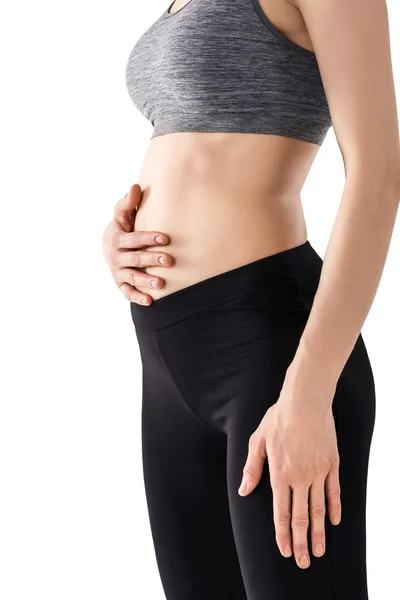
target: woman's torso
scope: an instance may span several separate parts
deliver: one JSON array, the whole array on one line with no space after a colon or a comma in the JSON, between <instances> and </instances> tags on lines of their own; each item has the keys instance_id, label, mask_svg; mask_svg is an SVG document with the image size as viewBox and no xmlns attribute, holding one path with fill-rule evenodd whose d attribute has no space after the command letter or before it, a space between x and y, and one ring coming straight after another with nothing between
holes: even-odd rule
<instances>
[{"instance_id":1,"label":"woman's torso","mask_svg":"<svg viewBox=\"0 0 400 600\"><path fill-rule=\"evenodd\" d=\"M173 131L152 138L138 179L143 191L143 197L136 216L135 230L152 230L165 232L170 238L170 243L165 249L175 258L173 267L147 267L146 272L165 278L166 285L161 289L151 291L152 298L156 299L210 277L258 259L301 244L308 238L301 205L300 193L320 145L285 135L255 133L240 131L209 131ZM310 50L310 44L304 25L299 20L299 12L285 0L262 0L260 4L268 15L294 42ZM185 4L201 5L202 0L177 0L168 19L176 19L191 7Z\"/></svg>"}]
</instances>

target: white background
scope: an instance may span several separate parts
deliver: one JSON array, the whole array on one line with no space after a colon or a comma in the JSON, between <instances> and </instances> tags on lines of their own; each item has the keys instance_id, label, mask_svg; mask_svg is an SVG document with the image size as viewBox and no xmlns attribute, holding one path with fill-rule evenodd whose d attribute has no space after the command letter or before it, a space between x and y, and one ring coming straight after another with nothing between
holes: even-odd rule
<instances>
[{"instance_id":1,"label":"white background","mask_svg":"<svg viewBox=\"0 0 400 600\"><path fill-rule=\"evenodd\" d=\"M68 2L14 0L2 8L0 22L1 66L1 165L0 244L2 293L0 318L2 346L0 437L0 597L4 600L92 600L163 600L150 534L142 480L140 445L140 361L128 302L114 284L101 254L101 238L116 203L136 180L152 128L135 109L125 87L125 67L129 52L138 38L169 4L168 0L147 2L72 0ZM368 496L368 551L370 600L395 599L398 593L400 521L398 515L400 438L399 423L399 325L398 266L400 262L400 234L398 222L381 284L363 332L375 375L377 392L377 417L371 454ZM344 170L332 128L314 164L302 193L312 246L323 256L342 191ZM400 8L397 0L388 0L391 29L393 66L397 91L400 85Z\"/></svg>"}]
</instances>

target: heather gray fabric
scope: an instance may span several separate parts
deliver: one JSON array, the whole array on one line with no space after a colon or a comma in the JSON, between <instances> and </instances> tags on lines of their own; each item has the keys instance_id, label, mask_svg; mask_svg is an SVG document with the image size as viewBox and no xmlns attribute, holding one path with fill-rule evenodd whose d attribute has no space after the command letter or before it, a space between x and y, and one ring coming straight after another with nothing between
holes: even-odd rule
<instances>
[{"instance_id":1,"label":"heather gray fabric","mask_svg":"<svg viewBox=\"0 0 400 600\"><path fill-rule=\"evenodd\" d=\"M133 103L154 126L152 137L174 132L245 132L275 134L297 138L321 145L332 123L329 109L315 54L292 41L277 29L265 15L258 0L190 0L185 6L170 14L171 4L139 39L129 55L126 67L126 85Z\"/></svg>"}]
</instances>

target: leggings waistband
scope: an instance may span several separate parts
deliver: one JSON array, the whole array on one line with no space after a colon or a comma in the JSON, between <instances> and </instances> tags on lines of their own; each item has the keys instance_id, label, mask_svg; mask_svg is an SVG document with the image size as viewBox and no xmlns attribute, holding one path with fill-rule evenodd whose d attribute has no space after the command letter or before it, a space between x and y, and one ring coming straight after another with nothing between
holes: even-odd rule
<instances>
[{"instance_id":1,"label":"leggings waistband","mask_svg":"<svg viewBox=\"0 0 400 600\"><path fill-rule=\"evenodd\" d=\"M317 285L323 263L322 259L313 248L308 240L300 245L257 260L197 282L153 301L151 305L145 306L134 303L130 303L132 317L137 330L154 331L235 298L249 291L263 289L272 293L284 290L290 282L294 281L298 284L305 280Z\"/></svg>"}]
</instances>

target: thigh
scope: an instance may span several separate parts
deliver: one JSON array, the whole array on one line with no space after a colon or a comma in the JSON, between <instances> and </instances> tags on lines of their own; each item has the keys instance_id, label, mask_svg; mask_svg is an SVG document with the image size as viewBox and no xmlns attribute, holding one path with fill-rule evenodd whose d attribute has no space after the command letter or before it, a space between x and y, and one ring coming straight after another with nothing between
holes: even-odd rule
<instances>
[{"instance_id":1,"label":"thigh","mask_svg":"<svg viewBox=\"0 0 400 600\"><path fill-rule=\"evenodd\" d=\"M289 365L296 351L309 314L307 307L296 298L288 298L288 305L277 306L275 310L265 303L263 294L251 293L198 315L157 333L157 340L169 373L193 412L227 437L227 481L229 506L235 542L248 600L291 600L295 597L301 600L367 600L365 557L365 540L366 478L374 412L374 395L372 375L361 336L340 378L334 401L334 412L341 460L340 471L342 491L343 517L341 524L335 529L326 518L327 545L325 554L319 558L311 557L311 567L301 570L292 558L286 559L280 553L276 544L273 518L272 497L267 460L261 482L250 496L243 498L237 493L247 455L249 437L258 426L267 409L277 401ZM215 475L217 481L223 474L222 470Z\"/></svg>"},{"instance_id":2,"label":"thigh","mask_svg":"<svg viewBox=\"0 0 400 600\"><path fill-rule=\"evenodd\" d=\"M250 378L248 368L244 374L247 384L231 413L231 420L228 431L228 484L230 508L234 533L248 600L264 600L267 596L279 600L291 600L295 597L301 600L367 600L365 515L366 511L366 487L369 451L374 421L375 394L372 375L362 338L360 337L338 383L333 406L339 447L343 513L342 521L338 527L332 526L327 517L325 521L327 538L326 553L318 558L311 556L311 565L307 570L300 569L292 558L283 558L276 545L273 518L273 498L267 459L262 478L256 489L247 497L239 497L238 491L247 454L249 437L258 425L260 418L260 405L253 400L266 392L265 404L270 405L277 400L277 390L282 385L282 373L287 368L285 352L281 350L282 336L274 340L275 351L273 361L255 365ZM278 366L279 356L283 362ZM288 333L286 329L286 346ZM298 333L293 330L296 338Z\"/></svg>"},{"instance_id":3,"label":"thigh","mask_svg":"<svg viewBox=\"0 0 400 600\"><path fill-rule=\"evenodd\" d=\"M362 336L360 335L339 380L333 405L340 459L339 471L341 488L342 518L340 525L332 530L331 548L333 576L337 597L346 600L368 600L366 561L366 516L369 455L375 420L375 389L373 375Z\"/></svg>"},{"instance_id":4,"label":"thigh","mask_svg":"<svg viewBox=\"0 0 400 600\"><path fill-rule=\"evenodd\" d=\"M333 596L333 580L329 542L332 528L326 518L327 542L327 549L324 556L316 559L311 556L311 566L303 571L296 564L294 558L284 558L279 551L276 543L273 516L273 497L269 479L268 461L266 461L261 481L253 492L248 497L240 497L238 493L243 467L247 456L248 436L238 436L234 435L228 445L228 476L229 498L233 529L248 600L263 600L270 597L276 600L291 600L295 598L302 600L347 600L347 596Z\"/></svg>"},{"instance_id":5,"label":"thigh","mask_svg":"<svg viewBox=\"0 0 400 600\"><path fill-rule=\"evenodd\" d=\"M187 404L176 387L157 348L155 340L149 338L141 344L144 363L143 384L142 429L143 462L145 485L150 521L157 561L167 600L246 600L241 573L231 526L226 480L226 435L202 421Z\"/></svg>"}]
</instances>

